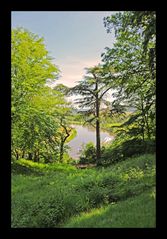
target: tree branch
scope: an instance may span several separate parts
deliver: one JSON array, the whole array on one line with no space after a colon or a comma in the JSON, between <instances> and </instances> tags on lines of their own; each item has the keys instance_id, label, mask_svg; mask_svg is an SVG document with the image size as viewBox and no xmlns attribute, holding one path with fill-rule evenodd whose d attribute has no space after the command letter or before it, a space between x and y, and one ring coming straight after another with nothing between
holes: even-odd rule
<instances>
[{"instance_id":1,"label":"tree branch","mask_svg":"<svg viewBox=\"0 0 167 239\"><path fill-rule=\"evenodd\" d=\"M107 91L112 88L112 86L108 88L100 95L99 99L103 99L102 98Z\"/></svg>"}]
</instances>

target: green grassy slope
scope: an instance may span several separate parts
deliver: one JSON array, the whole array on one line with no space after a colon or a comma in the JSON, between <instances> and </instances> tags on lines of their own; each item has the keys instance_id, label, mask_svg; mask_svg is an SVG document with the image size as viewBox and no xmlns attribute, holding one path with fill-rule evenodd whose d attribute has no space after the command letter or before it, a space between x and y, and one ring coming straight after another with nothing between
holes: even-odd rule
<instances>
[{"instance_id":1,"label":"green grassy slope","mask_svg":"<svg viewBox=\"0 0 167 239\"><path fill-rule=\"evenodd\" d=\"M23 160L13 164L12 169L12 227L95 227L155 227L155 198L154 194L155 186L155 155L144 155L139 157L129 159L106 168L78 169L74 167L61 164L55 164L47 166L29 161ZM100 212L97 218L96 217L96 212ZM127 220L122 221L123 218Z\"/></svg>"},{"instance_id":2,"label":"green grassy slope","mask_svg":"<svg viewBox=\"0 0 167 239\"><path fill-rule=\"evenodd\" d=\"M151 228L156 226L155 217L156 219L155 210L155 192L154 188L146 191L138 196L132 197L120 202L114 203L110 205L101 207L101 208L91 210L91 211L72 218L66 223L65 228L122 228Z\"/></svg>"}]
</instances>

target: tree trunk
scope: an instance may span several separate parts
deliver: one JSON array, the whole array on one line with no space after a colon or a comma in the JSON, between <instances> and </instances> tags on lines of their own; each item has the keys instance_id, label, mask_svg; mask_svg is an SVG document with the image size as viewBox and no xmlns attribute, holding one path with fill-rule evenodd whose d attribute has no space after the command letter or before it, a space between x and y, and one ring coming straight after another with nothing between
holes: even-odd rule
<instances>
[{"instance_id":1,"label":"tree trunk","mask_svg":"<svg viewBox=\"0 0 167 239\"><path fill-rule=\"evenodd\" d=\"M145 139L145 131L144 133L145 129L145 121L144 116L145 118L144 108L143 101L141 98L141 103L142 117L142 138L144 143Z\"/></svg>"},{"instance_id":2,"label":"tree trunk","mask_svg":"<svg viewBox=\"0 0 167 239\"><path fill-rule=\"evenodd\" d=\"M100 164L101 158L101 152L100 137L100 125L99 114L99 110L100 106L98 94L98 82L96 78L96 87L95 89L97 93L96 94L96 156L97 164Z\"/></svg>"},{"instance_id":3,"label":"tree trunk","mask_svg":"<svg viewBox=\"0 0 167 239\"><path fill-rule=\"evenodd\" d=\"M32 160L32 153L28 153L28 159L31 160Z\"/></svg>"},{"instance_id":4,"label":"tree trunk","mask_svg":"<svg viewBox=\"0 0 167 239\"><path fill-rule=\"evenodd\" d=\"M24 149L22 153L22 158L24 158L25 153Z\"/></svg>"},{"instance_id":5,"label":"tree trunk","mask_svg":"<svg viewBox=\"0 0 167 239\"><path fill-rule=\"evenodd\" d=\"M34 162L39 162L39 150L37 149L34 154Z\"/></svg>"},{"instance_id":6,"label":"tree trunk","mask_svg":"<svg viewBox=\"0 0 167 239\"><path fill-rule=\"evenodd\" d=\"M145 116L145 119L147 132L148 139L150 140L151 136L150 131L149 120L148 111Z\"/></svg>"},{"instance_id":7,"label":"tree trunk","mask_svg":"<svg viewBox=\"0 0 167 239\"><path fill-rule=\"evenodd\" d=\"M143 124L142 126L142 137L143 143L145 141L144 128Z\"/></svg>"},{"instance_id":8,"label":"tree trunk","mask_svg":"<svg viewBox=\"0 0 167 239\"><path fill-rule=\"evenodd\" d=\"M64 150L64 142L65 141L61 140L60 147L60 162L63 162L63 158Z\"/></svg>"},{"instance_id":9,"label":"tree trunk","mask_svg":"<svg viewBox=\"0 0 167 239\"><path fill-rule=\"evenodd\" d=\"M97 162L100 162L101 154L100 139L100 123L98 119L96 121L96 154Z\"/></svg>"},{"instance_id":10,"label":"tree trunk","mask_svg":"<svg viewBox=\"0 0 167 239\"><path fill-rule=\"evenodd\" d=\"M70 135L70 133L71 129L68 130L67 128L63 123L63 118L61 118L60 123L60 124L63 128L65 131L65 135L61 135L60 150L60 162L63 162L64 149L64 145L67 139Z\"/></svg>"},{"instance_id":11,"label":"tree trunk","mask_svg":"<svg viewBox=\"0 0 167 239\"><path fill-rule=\"evenodd\" d=\"M16 160L20 159L19 158L19 155L17 150L15 150L16 156Z\"/></svg>"}]
</instances>

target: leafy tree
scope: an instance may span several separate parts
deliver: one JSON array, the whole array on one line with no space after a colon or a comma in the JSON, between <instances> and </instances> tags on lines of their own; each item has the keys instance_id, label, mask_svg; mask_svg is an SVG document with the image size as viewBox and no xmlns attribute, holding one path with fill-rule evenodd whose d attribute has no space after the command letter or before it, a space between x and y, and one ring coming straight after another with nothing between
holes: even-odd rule
<instances>
[{"instance_id":1,"label":"leafy tree","mask_svg":"<svg viewBox=\"0 0 167 239\"><path fill-rule=\"evenodd\" d=\"M57 132L59 126L54 117L58 114L58 110L60 103L60 99L54 95L52 89L46 86L48 79L55 80L58 76L58 69L53 65L43 42L43 39L32 33L26 30L21 28L12 30L12 70L11 68L12 78L12 151L15 155L17 159L21 157L26 157L35 161L39 161L41 155L45 156L45 160L49 160L49 158L54 158L58 148L58 144L55 138L56 130Z\"/></svg>"},{"instance_id":2,"label":"leafy tree","mask_svg":"<svg viewBox=\"0 0 167 239\"><path fill-rule=\"evenodd\" d=\"M35 161L39 161L39 157L45 155L45 159L53 157L53 153L57 151L58 144L54 138L56 132L59 126L55 119L55 115L57 114L57 109L54 109L55 105L59 103L58 99L57 99L51 95L47 94L45 89L45 95L38 94L38 96L34 96L32 99L22 111L22 115L20 117L20 121L13 123L13 136L15 137L14 128L18 131L23 132L19 139L22 144L20 146L20 150L25 152L24 156L29 157L27 158L32 159ZM15 140L13 146L17 147Z\"/></svg>"},{"instance_id":3,"label":"leafy tree","mask_svg":"<svg viewBox=\"0 0 167 239\"><path fill-rule=\"evenodd\" d=\"M63 160L64 146L67 139L70 135L71 129L69 126L68 116L70 113L70 107L65 98L66 93L67 95L68 88L61 84L58 85L53 89L47 86L49 81L54 81L58 76L59 70L53 65L44 44L43 39L32 33L21 28L12 30L12 150L16 158L24 157L39 162L40 158L43 158L45 162L49 162L58 157L61 162Z\"/></svg>"},{"instance_id":4,"label":"leafy tree","mask_svg":"<svg viewBox=\"0 0 167 239\"><path fill-rule=\"evenodd\" d=\"M95 121L96 127L96 158L98 163L100 164L101 153L100 134L100 109L103 101L104 104L104 99L105 95L109 90L111 88L111 84L107 86L106 86L104 77L103 76L103 68L99 65L91 68L87 68L87 73L83 80L80 81L79 84L72 88L72 92L75 93L79 94L83 97L76 100L76 102L80 108L82 108L87 115L92 116L86 121L90 123L94 121Z\"/></svg>"},{"instance_id":5,"label":"leafy tree","mask_svg":"<svg viewBox=\"0 0 167 239\"><path fill-rule=\"evenodd\" d=\"M60 162L64 161L63 160L64 148L65 143L70 136L70 134L72 130L72 128L67 126L65 121L63 117L61 117L60 120L60 125L61 127L59 133L60 131L60 152L59 150L60 154Z\"/></svg>"},{"instance_id":6,"label":"leafy tree","mask_svg":"<svg viewBox=\"0 0 167 239\"><path fill-rule=\"evenodd\" d=\"M11 69L12 85L12 123L15 120L19 120L22 110L27 104L27 102L31 101L32 96L37 95L39 90L43 88L48 78L53 80L57 78L58 74L58 69L52 64L51 59L53 59L49 56L44 44L44 39L40 38L36 35L28 31L21 28L17 28L12 30L12 44L11 42L12 50L11 57L12 65Z\"/></svg>"},{"instance_id":7,"label":"leafy tree","mask_svg":"<svg viewBox=\"0 0 167 239\"><path fill-rule=\"evenodd\" d=\"M127 11L123 13L118 13L109 17L104 18L104 24L107 29L107 32L111 32L114 27L116 37L120 37L118 36L124 32L138 32L136 33L142 36L141 40L140 38L142 44L143 54L145 56L148 54L150 69L151 70L152 78L155 79L156 67L156 43L155 45L156 37L156 12L154 11Z\"/></svg>"},{"instance_id":8,"label":"leafy tree","mask_svg":"<svg viewBox=\"0 0 167 239\"><path fill-rule=\"evenodd\" d=\"M68 87L63 84L58 84L54 87L54 91L55 90L62 93L64 96L68 96L68 93L70 89L68 88L70 87Z\"/></svg>"},{"instance_id":9,"label":"leafy tree","mask_svg":"<svg viewBox=\"0 0 167 239\"><path fill-rule=\"evenodd\" d=\"M155 137L155 92L156 88L155 81L155 69L150 71L150 49L155 48L155 25L151 26L155 23L155 12L122 12L106 18L104 20L108 33L114 28L116 35L116 41L112 49L106 47L106 52L102 54L105 65L108 68L112 66L116 70L114 85L117 92L115 93L116 101L135 107L135 118L132 113L126 125L129 125L129 133L133 135L141 135L144 141L147 136L149 139ZM109 77L106 83L107 85L110 81ZM152 29L149 34L147 29ZM132 124L133 122L134 128L132 129ZM147 50L143 50L147 48Z\"/></svg>"},{"instance_id":10,"label":"leafy tree","mask_svg":"<svg viewBox=\"0 0 167 239\"><path fill-rule=\"evenodd\" d=\"M65 98L67 95L69 91L69 88L62 84L57 84L54 88L54 93L59 100L61 99L61 103L59 105L59 111L57 115L57 119L59 124L59 129L57 133L57 139L59 143L59 158L60 162L62 162L65 149L65 144L70 137L73 129L69 126L70 124L70 117L72 113L72 108L70 102L67 102L67 100Z\"/></svg>"}]
</instances>

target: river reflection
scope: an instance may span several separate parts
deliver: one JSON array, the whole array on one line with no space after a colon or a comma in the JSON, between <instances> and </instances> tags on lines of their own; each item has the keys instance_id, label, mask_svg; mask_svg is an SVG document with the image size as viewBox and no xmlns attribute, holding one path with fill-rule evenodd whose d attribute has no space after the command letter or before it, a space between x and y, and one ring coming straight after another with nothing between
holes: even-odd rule
<instances>
[{"instance_id":1,"label":"river reflection","mask_svg":"<svg viewBox=\"0 0 167 239\"><path fill-rule=\"evenodd\" d=\"M80 151L82 147L86 144L91 141L92 142L95 144L96 142L96 138L95 129L91 127L86 127L79 125L73 125L71 126L77 130L77 136L72 140L68 143L68 146L70 146L69 153L69 155L73 158L79 158ZM101 143L112 141L114 138L115 137L111 135L107 132L101 131Z\"/></svg>"}]
</instances>

